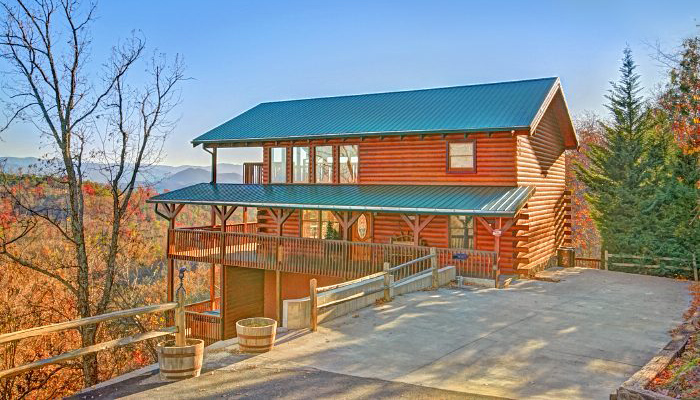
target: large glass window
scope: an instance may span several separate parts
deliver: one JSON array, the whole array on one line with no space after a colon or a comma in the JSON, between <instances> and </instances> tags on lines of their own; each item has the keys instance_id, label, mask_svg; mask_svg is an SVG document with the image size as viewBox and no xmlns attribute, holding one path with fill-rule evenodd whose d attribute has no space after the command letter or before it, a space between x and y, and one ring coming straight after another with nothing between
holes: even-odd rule
<instances>
[{"instance_id":1,"label":"large glass window","mask_svg":"<svg viewBox=\"0 0 700 400\"><path fill-rule=\"evenodd\" d=\"M286 176L286 148L279 147L275 147L270 149L270 183L284 183L287 181Z\"/></svg>"},{"instance_id":2,"label":"large glass window","mask_svg":"<svg viewBox=\"0 0 700 400\"><path fill-rule=\"evenodd\" d=\"M358 145L341 145L339 148L340 178L340 183L357 183L358 169Z\"/></svg>"},{"instance_id":3,"label":"large glass window","mask_svg":"<svg viewBox=\"0 0 700 400\"><path fill-rule=\"evenodd\" d=\"M473 171L475 167L474 146L475 142L471 141L469 142L454 142L448 144L448 169L451 171Z\"/></svg>"},{"instance_id":4,"label":"large glass window","mask_svg":"<svg viewBox=\"0 0 700 400\"><path fill-rule=\"evenodd\" d=\"M301 237L324 239L340 239L340 227L338 222L330 211L310 210L302 210Z\"/></svg>"},{"instance_id":5,"label":"large glass window","mask_svg":"<svg viewBox=\"0 0 700 400\"><path fill-rule=\"evenodd\" d=\"M333 146L319 146L315 148L315 167L316 183L333 183Z\"/></svg>"},{"instance_id":6,"label":"large glass window","mask_svg":"<svg viewBox=\"0 0 700 400\"><path fill-rule=\"evenodd\" d=\"M461 215L451 215L449 218L449 247L454 248L459 248L474 249L474 222L473 217Z\"/></svg>"},{"instance_id":7,"label":"large glass window","mask_svg":"<svg viewBox=\"0 0 700 400\"><path fill-rule=\"evenodd\" d=\"M310 163L309 147L293 147L293 183L309 183L309 161Z\"/></svg>"}]
</instances>

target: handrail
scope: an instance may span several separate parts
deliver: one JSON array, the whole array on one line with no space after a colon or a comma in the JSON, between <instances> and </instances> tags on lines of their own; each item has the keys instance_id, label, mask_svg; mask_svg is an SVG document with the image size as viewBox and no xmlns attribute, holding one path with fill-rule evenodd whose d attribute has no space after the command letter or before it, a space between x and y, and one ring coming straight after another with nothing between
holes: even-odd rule
<instances>
[{"instance_id":1,"label":"handrail","mask_svg":"<svg viewBox=\"0 0 700 400\"><path fill-rule=\"evenodd\" d=\"M436 257L436 254L428 254L430 255L423 256L418 258L399 265L389 268L389 271L392 272L396 270L410 266L416 263L430 259Z\"/></svg>"},{"instance_id":2,"label":"handrail","mask_svg":"<svg viewBox=\"0 0 700 400\"><path fill-rule=\"evenodd\" d=\"M384 301L390 301L394 297L393 292L395 285L406 280L417 276L431 274L432 286L435 290L439 285L439 275L436 248L430 248L430 254L429 254L391 268L389 262L384 262L382 272L372 274L361 278L346 282L321 288L317 288L317 280L312 278L309 282L309 294L311 311L309 324L312 331L316 331L318 323L318 310L338 305L367 296L381 292L384 292ZM379 277L383 277L382 286L372 290L359 292L343 298L330 301L320 305L318 303L318 294L372 279ZM431 259L430 268L422 271L417 272L395 282L392 272L419 262Z\"/></svg>"},{"instance_id":3,"label":"handrail","mask_svg":"<svg viewBox=\"0 0 700 400\"><path fill-rule=\"evenodd\" d=\"M319 288L317 288L317 293L321 293L347 286L361 282L367 280L377 277L382 276L386 273L383 271L352 280L340 283Z\"/></svg>"}]
</instances>

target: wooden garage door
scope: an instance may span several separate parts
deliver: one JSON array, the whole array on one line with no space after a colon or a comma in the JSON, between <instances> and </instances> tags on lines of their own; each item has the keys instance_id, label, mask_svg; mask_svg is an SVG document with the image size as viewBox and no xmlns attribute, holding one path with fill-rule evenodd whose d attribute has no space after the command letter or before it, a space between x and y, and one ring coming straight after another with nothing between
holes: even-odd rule
<instances>
[{"instance_id":1,"label":"wooden garage door","mask_svg":"<svg viewBox=\"0 0 700 400\"><path fill-rule=\"evenodd\" d=\"M224 302L223 306L224 338L228 338L235 337L235 322L244 318L264 316L264 270L229 266L226 266L224 273Z\"/></svg>"}]
</instances>

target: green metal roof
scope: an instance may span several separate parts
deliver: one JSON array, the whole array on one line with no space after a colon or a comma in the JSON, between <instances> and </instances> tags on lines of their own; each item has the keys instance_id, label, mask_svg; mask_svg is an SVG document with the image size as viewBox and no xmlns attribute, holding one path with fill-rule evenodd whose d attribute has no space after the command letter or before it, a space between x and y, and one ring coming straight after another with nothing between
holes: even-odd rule
<instances>
[{"instance_id":1,"label":"green metal roof","mask_svg":"<svg viewBox=\"0 0 700 400\"><path fill-rule=\"evenodd\" d=\"M271 184L262 185L244 184L218 184L202 183L152 197L148 202L155 203L199 204L208 205L231 205L257 207L317 209L350 211L357 210L391 212L433 214L458 214L494 216L514 216L534 192L534 187L454 186L420 185L377 185Z\"/></svg>"},{"instance_id":2,"label":"green metal roof","mask_svg":"<svg viewBox=\"0 0 700 400\"><path fill-rule=\"evenodd\" d=\"M198 137L192 141L193 145L292 139L301 139L418 133L435 133L493 131L529 128L554 85L558 85L558 77L430 89L285 101L262 103Z\"/></svg>"}]
</instances>

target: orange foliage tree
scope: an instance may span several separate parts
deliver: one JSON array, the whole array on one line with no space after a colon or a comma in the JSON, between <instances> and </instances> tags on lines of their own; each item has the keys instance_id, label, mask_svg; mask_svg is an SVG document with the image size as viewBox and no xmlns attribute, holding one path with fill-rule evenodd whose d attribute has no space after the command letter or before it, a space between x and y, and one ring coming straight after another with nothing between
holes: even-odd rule
<instances>
[{"instance_id":1,"label":"orange foliage tree","mask_svg":"<svg viewBox=\"0 0 700 400\"><path fill-rule=\"evenodd\" d=\"M585 198L587 188L585 184L579 180L574 172L574 164L588 166L590 162L585 155L591 144L603 144L603 131L598 118L595 114L590 112L582 115L574 121L579 138L580 146L579 151L569 151L567 155L567 183L572 193L572 244L579 255L586 257L599 257L601 249L601 239L594 221L591 216L589 206Z\"/></svg>"}]
</instances>

